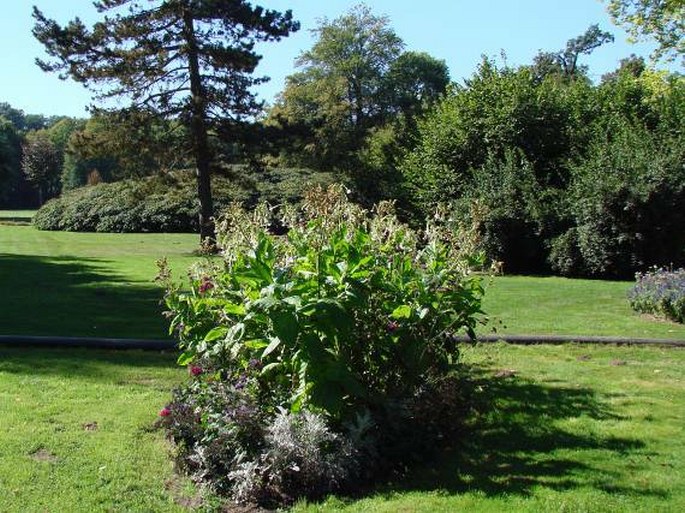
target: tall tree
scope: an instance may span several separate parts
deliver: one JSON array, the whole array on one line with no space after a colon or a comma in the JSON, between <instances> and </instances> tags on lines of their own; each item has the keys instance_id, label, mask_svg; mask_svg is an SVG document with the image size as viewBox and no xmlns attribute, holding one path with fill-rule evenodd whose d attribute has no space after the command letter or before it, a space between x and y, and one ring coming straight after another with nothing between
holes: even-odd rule
<instances>
[{"instance_id":1,"label":"tall tree","mask_svg":"<svg viewBox=\"0 0 685 513\"><path fill-rule=\"evenodd\" d=\"M384 80L387 97L387 111L405 114L405 117L411 118L419 114L427 107L436 101L445 93L450 81L448 68L445 62L435 58L424 52L407 51L400 55L390 66Z\"/></svg>"},{"instance_id":2,"label":"tall tree","mask_svg":"<svg viewBox=\"0 0 685 513\"><path fill-rule=\"evenodd\" d=\"M584 33L575 38L568 40L565 48L557 52L540 52L534 59L532 70L537 79L542 79L547 75L558 74L570 79L586 75L586 67L578 64L580 56L590 54L596 49L603 45L614 41L614 36L610 33L602 30L595 24L589 27Z\"/></svg>"},{"instance_id":3,"label":"tall tree","mask_svg":"<svg viewBox=\"0 0 685 513\"><path fill-rule=\"evenodd\" d=\"M20 132L12 121L7 119L0 113L0 207L12 207L23 206L18 203L21 195L20 191L23 179L21 172L21 141L22 137ZM0 109L2 109L3 104L0 104Z\"/></svg>"},{"instance_id":4,"label":"tall tree","mask_svg":"<svg viewBox=\"0 0 685 513\"><path fill-rule=\"evenodd\" d=\"M297 61L297 65L303 69L305 74L311 74L342 85L343 101L348 107L347 114L350 122L359 129L366 128L372 118L381 114L378 98L383 86L383 77L391 64L400 54L404 45L401 40L389 26L387 17L373 15L368 6L360 5L355 7L348 13L333 21L322 20L318 28L312 31L319 37L311 50L304 52Z\"/></svg>"},{"instance_id":5,"label":"tall tree","mask_svg":"<svg viewBox=\"0 0 685 513\"><path fill-rule=\"evenodd\" d=\"M420 52L403 52L404 44L392 28L387 17L373 14L367 6L359 5L334 20L323 19L312 33L317 38L312 48L302 53L296 62L298 71L287 78L286 86L277 103L270 112L267 122L282 128L290 137L291 144L282 155L287 163L350 173L361 188L366 187L369 181L377 181L377 176L369 176L359 156L370 134L377 134L380 129L393 138L388 125L401 118L404 122L417 116L428 105L444 93L449 82L449 74L444 62Z\"/></svg>"},{"instance_id":6,"label":"tall tree","mask_svg":"<svg viewBox=\"0 0 685 513\"><path fill-rule=\"evenodd\" d=\"M26 137L22 149L22 169L28 181L34 185L38 191L39 204L43 204L44 200L55 195L59 192L60 174L62 163L62 156L59 150L49 137L47 130L31 131Z\"/></svg>"},{"instance_id":7,"label":"tall tree","mask_svg":"<svg viewBox=\"0 0 685 513\"><path fill-rule=\"evenodd\" d=\"M378 123L385 114L382 101L385 83L384 78L392 63L402 52L403 42L390 27L386 17L374 15L367 6L360 5L335 20L322 19L312 33L318 38L312 48L302 53L295 63L300 70L287 78L286 87L269 117L292 133L303 133L305 142L301 150L295 151L298 163L325 168L337 167L344 162L353 167L354 154L369 129Z\"/></svg>"},{"instance_id":8,"label":"tall tree","mask_svg":"<svg viewBox=\"0 0 685 513\"><path fill-rule=\"evenodd\" d=\"M681 64L685 64L685 0L604 0L608 3L607 8L614 22L626 28L634 41L653 38L659 45L651 56L655 59L665 58L673 61L679 54L681 58Z\"/></svg>"},{"instance_id":9,"label":"tall tree","mask_svg":"<svg viewBox=\"0 0 685 513\"><path fill-rule=\"evenodd\" d=\"M210 172L212 157L208 140L213 126L228 119L238 121L257 112L261 106L250 91L251 86L267 79L252 76L261 57L255 51L255 42L277 40L300 28L289 10L283 13L252 5L244 0L151 0L145 3L135 0L101 0L93 3L104 18L89 30L78 17L63 27L34 7L34 35L44 45L51 61L36 61L43 70L62 74L86 85L103 84L104 88L95 98L101 100L116 97L128 97L134 109L151 111L158 115L177 118L188 126L189 141L195 162L200 213L200 240L214 239L213 208L210 184Z\"/></svg>"}]
</instances>

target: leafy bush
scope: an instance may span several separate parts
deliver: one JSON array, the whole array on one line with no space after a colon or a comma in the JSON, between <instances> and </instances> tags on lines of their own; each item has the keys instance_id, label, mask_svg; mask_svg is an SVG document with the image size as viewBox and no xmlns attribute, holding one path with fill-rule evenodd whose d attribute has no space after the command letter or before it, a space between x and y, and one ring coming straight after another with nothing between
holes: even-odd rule
<instances>
[{"instance_id":1,"label":"leafy bush","mask_svg":"<svg viewBox=\"0 0 685 513\"><path fill-rule=\"evenodd\" d=\"M533 167L525 158L522 153L506 150L503 160L490 156L482 167L472 171L473 181L465 186L464 193L454 204L458 215L469 219L475 214L481 216L480 223L483 248L490 260L504 262L504 271L512 273L535 273L545 269L546 248L544 238L546 225L553 216L549 213L550 207L543 204L554 205L559 202L548 197L546 202L542 201L544 192L536 180ZM547 190L546 195L551 197L551 191Z\"/></svg>"},{"instance_id":2,"label":"leafy bush","mask_svg":"<svg viewBox=\"0 0 685 513\"><path fill-rule=\"evenodd\" d=\"M680 323L685 323L685 269L670 270L656 268L648 273L637 273L635 286L629 292L629 300L632 308L638 312L659 315Z\"/></svg>"},{"instance_id":3,"label":"leafy bush","mask_svg":"<svg viewBox=\"0 0 685 513\"><path fill-rule=\"evenodd\" d=\"M196 184L192 172L173 172L165 175L82 187L66 193L59 198L49 201L39 210L34 218L35 227L45 230L55 230L101 232L188 232L197 231L199 206L197 200ZM333 179L327 174L297 169L273 169L249 174L247 168L231 169L231 178L216 175L212 180L215 215L236 202L253 207L260 198L274 204L301 201L304 183L330 183ZM233 178L244 171L239 180Z\"/></svg>"},{"instance_id":4,"label":"leafy bush","mask_svg":"<svg viewBox=\"0 0 685 513\"><path fill-rule=\"evenodd\" d=\"M667 134L651 134L637 127L622 126L609 135L600 135L592 146L587 157L573 166L573 177L568 196L570 214L574 225L567 234L553 243L553 252L550 259L555 270L563 273L618 277L629 277L638 269L670 262L677 266L685 265L685 211L682 207L685 203L685 145L682 137L676 138Z\"/></svg>"},{"instance_id":5,"label":"leafy bush","mask_svg":"<svg viewBox=\"0 0 685 513\"><path fill-rule=\"evenodd\" d=\"M249 213L232 207L218 224L218 240L223 249L224 265L206 264L192 270L190 291L183 291L168 281L169 271L162 265L162 277L169 285L166 300L172 320L171 329L177 333L183 352L178 361L183 364L209 360L224 380L259 369L254 379L259 408L271 424L278 421L281 409L300 416L291 421L302 426L315 421L304 412L319 413L336 434L354 440L354 449L364 453L362 470L387 463L396 454L405 459L413 452L396 450L407 440L425 439L430 444L458 421L463 411L457 403L461 394L445 397L458 381L458 351L455 335L462 330L473 336L476 325L481 318L482 274L473 271L484 263L482 256L474 254L476 228L456 232L448 219L438 212L421 234L399 223L389 203L379 203L371 216L359 207L348 202L341 186L310 190L300 209L285 208L282 223L290 229L286 237L271 236L265 228L273 223L268 209L262 206ZM283 468L267 482L284 482L296 478L283 475L289 467L281 461L274 438L264 437L273 441L268 469ZM445 424L437 423L422 409L427 395L435 394L435 403L450 404L441 410ZM303 494L323 493L322 484L303 478L299 486ZM333 462L320 465L330 470L323 476L342 476ZM253 477L241 479L239 489L250 489ZM253 476L259 467L251 464L241 469ZM293 453L295 463L303 456ZM332 483L341 479L326 477Z\"/></svg>"}]
</instances>

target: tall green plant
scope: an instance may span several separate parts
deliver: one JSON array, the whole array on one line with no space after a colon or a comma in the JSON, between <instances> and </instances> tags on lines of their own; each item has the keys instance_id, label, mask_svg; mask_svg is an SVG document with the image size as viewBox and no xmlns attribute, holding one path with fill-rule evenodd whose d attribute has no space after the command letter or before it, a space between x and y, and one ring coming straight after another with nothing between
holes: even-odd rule
<instances>
[{"instance_id":1,"label":"tall green plant","mask_svg":"<svg viewBox=\"0 0 685 513\"><path fill-rule=\"evenodd\" d=\"M431 219L421 234L399 223L390 203L379 204L371 214L348 202L341 186L310 190L300 211L285 211L284 222L290 229L286 237L271 236L266 229L271 222L268 209L262 207L248 214L235 207L218 224L219 241L224 249L224 265L196 268L189 292L170 285L166 300L172 316L171 329L178 334L183 353L178 361L183 364L206 358L229 374L249 371L259 362L261 384L275 402L296 412L305 405L324 410L341 422L365 410L378 411L412 397L419 386L434 377L444 376L459 359L455 335L462 330L472 336L482 315L481 300L484 292L481 274L473 271L483 265L482 256L475 253L475 230L455 231L444 214Z\"/></svg>"}]
</instances>

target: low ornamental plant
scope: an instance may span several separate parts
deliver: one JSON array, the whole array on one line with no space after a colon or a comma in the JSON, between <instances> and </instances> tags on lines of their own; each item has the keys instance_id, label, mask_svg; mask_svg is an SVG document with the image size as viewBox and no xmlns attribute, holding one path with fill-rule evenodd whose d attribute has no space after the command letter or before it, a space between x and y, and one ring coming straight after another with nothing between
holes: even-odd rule
<instances>
[{"instance_id":1,"label":"low ornamental plant","mask_svg":"<svg viewBox=\"0 0 685 513\"><path fill-rule=\"evenodd\" d=\"M631 306L635 311L642 313L648 313L664 317L673 321L681 323L685 323L685 269L672 270L661 268L656 268L649 272L636 274L636 283L630 290L628 295Z\"/></svg>"},{"instance_id":2,"label":"low ornamental plant","mask_svg":"<svg viewBox=\"0 0 685 513\"><path fill-rule=\"evenodd\" d=\"M248 213L234 206L217 224L218 241L223 250L222 263L208 262L190 269L190 288L182 289L169 279L170 272L162 262L160 277L166 282L171 331L177 335L182 352L178 363L189 366L193 382L178 392L161 417L190 469L221 491L240 500L284 502L302 496L311 497L332 491L358 477L366 478L381 465L412 456L402 444L408 439L435 442L456 425L463 412L462 395L456 390L461 382L457 333L471 334L482 319L483 257L475 251L478 227L456 231L445 212L438 212L419 233L397 221L391 203L381 203L370 213L349 202L341 185L309 190L300 209L286 208L278 221L265 205ZM425 409L432 401L446 417L435 421ZM267 228L276 225L288 227L287 236L273 236ZM232 414L241 405L249 410L249 422ZM310 444L305 453L297 452L305 439ZM423 451L421 444L414 444L415 451Z\"/></svg>"}]
</instances>

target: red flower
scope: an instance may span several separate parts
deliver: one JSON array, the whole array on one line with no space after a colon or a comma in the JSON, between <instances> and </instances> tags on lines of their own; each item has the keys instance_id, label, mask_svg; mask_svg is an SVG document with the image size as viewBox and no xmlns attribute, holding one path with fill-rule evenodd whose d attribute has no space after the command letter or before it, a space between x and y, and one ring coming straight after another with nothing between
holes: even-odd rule
<instances>
[{"instance_id":1,"label":"red flower","mask_svg":"<svg viewBox=\"0 0 685 513\"><path fill-rule=\"evenodd\" d=\"M171 410L167 407L165 407L161 409L159 413L159 416L163 417L167 417L171 414Z\"/></svg>"},{"instance_id":2,"label":"red flower","mask_svg":"<svg viewBox=\"0 0 685 513\"><path fill-rule=\"evenodd\" d=\"M214 285L210 278L205 276L203 278L198 290L202 294L214 288Z\"/></svg>"},{"instance_id":3,"label":"red flower","mask_svg":"<svg viewBox=\"0 0 685 513\"><path fill-rule=\"evenodd\" d=\"M202 375L203 371L202 367L194 365L190 365L188 369L190 375L193 376L197 376Z\"/></svg>"}]
</instances>

